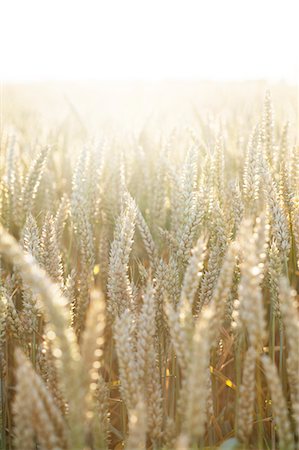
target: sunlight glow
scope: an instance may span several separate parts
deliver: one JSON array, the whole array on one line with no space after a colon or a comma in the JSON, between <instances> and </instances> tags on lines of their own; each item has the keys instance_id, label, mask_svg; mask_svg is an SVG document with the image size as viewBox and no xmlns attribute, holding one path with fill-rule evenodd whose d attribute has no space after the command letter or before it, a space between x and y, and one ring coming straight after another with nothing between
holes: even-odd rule
<instances>
[{"instance_id":1,"label":"sunlight glow","mask_svg":"<svg viewBox=\"0 0 299 450\"><path fill-rule=\"evenodd\" d=\"M1 19L0 33L1 43L0 76L1 80L77 80L82 79L109 80L134 79L157 80L171 78L233 80L256 79L262 78L291 81L297 80L298 70L298 2L294 0L105 0L43 0L3 0L0 13Z\"/></svg>"}]
</instances>

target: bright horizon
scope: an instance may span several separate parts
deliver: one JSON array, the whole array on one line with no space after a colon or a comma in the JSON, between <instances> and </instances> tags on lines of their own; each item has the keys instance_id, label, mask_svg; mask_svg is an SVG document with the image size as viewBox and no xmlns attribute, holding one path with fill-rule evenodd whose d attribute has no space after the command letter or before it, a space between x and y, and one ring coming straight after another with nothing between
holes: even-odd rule
<instances>
[{"instance_id":1,"label":"bright horizon","mask_svg":"<svg viewBox=\"0 0 299 450\"><path fill-rule=\"evenodd\" d=\"M264 79L270 81L298 82L298 50L299 34L297 30L298 4L295 0L254 0L250 1L226 0L143 1L129 0L69 1L5 0L0 9L2 21L0 29L1 46L0 81L97 80L136 80L153 81L167 79L191 79L224 81Z\"/></svg>"}]
</instances>

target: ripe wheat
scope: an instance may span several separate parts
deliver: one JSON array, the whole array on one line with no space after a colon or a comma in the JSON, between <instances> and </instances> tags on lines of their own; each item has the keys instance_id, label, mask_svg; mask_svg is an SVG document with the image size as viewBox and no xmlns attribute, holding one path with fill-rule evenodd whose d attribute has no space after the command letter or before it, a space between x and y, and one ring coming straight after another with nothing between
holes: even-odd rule
<instances>
[{"instance_id":1,"label":"ripe wheat","mask_svg":"<svg viewBox=\"0 0 299 450\"><path fill-rule=\"evenodd\" d=\"M264 99L249 112L231 104L231 111L210 111L189 108L190 125L165 122L165 130L153 119L146 121L143 128L125 132L102 121L102 135L94 137L89 126L78 129L78 117L71 117L55 128L44 123L45 143L35 135L16 106L14 115L5 119L0 146L0 290L1 449L92 450L125 448L129 450L216 449L268 449L293 450L299 448L299 320L298 316L299 266L299 148L293 123L296 119L292 107L286 114L283 102L285 95L275 93L277 116L268 90Z\"/></svg>"}]
</instances>

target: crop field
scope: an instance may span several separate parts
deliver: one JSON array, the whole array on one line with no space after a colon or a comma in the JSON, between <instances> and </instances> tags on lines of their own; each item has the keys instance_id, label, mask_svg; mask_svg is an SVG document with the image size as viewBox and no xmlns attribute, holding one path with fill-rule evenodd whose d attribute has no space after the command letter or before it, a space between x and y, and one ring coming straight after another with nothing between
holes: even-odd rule
<instances>
[{"instance_id":1,"label":"crop field","mask_svg":"<svg viewBox=\"0 0 299 450\"><path fill-rule=\"evenodd\" d=\"M213 450L299 450L299 185L298 98L295 88L284 84L242 83L188 83L113 85L9 85L2 88L0 136L0 446L1 450Z\"/></svg>"}]
</instances>

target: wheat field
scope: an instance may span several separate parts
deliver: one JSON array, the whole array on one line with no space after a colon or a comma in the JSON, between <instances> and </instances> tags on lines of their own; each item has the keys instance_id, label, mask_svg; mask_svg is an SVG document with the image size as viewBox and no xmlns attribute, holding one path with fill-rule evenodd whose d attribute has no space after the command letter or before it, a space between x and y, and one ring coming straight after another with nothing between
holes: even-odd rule
<instances>
[{"instance_id":1,"label":"wheat field","mask_svg":"<svg viewBox=\"0 0 299 450\"><path fill-rule=\"evenodd\" d=\"M298 450L299 408L299 265L299 169L298 122L296 89L285 85L244 84L219 86L188 84L184 86L82 88L74 86L63 96L57 86L8 86L3 93L0 152L0 290L1 450L78 450L123 449L132 450L236 449Z\"/></svg>"}]
</instances>

